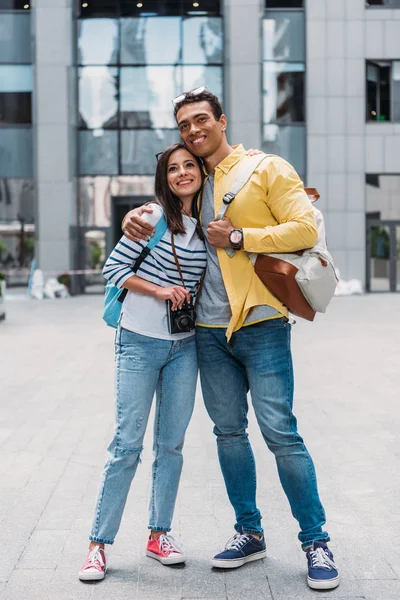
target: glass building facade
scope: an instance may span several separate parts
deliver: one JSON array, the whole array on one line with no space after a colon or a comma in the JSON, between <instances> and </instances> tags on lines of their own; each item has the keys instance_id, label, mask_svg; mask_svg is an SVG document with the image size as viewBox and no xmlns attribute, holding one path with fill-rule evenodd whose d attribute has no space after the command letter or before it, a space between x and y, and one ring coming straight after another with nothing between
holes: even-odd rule
<instances>
[{"instance_id":1,"label":"glass building facade","mask_svg":"<svg viewBox=\"0 0 400 600\"><path fill-rule=\"evenodd\" d=\"M0 7L0 270L17 268L29 266L34 250L33 234L34 230L35 198L33 173L34 161L32 128L33 116L32 112L33 76L31 38L31 15L29 2L22 2L7 0L0 0Z\"/></svg>"},{"instance_id":2,"label":"glass building facade","mask_svg":"<svg viewBox=\"0 0 400 600\"><path fill-rule=\"evenodd\" d=\"M264 152L281 155L294 166L303 180L306 175L306 142L305 119L305 16L302 1L289 1L267 0L263 24L263 147Z\"/></svg>"}]
</instances>

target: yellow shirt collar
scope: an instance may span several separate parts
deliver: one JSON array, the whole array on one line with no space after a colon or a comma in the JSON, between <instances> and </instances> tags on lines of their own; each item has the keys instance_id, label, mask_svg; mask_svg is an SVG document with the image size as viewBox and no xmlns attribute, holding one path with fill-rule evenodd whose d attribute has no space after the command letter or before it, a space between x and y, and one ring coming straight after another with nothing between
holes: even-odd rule
<instances>
[{"instance_id":1,"label":"yellow shirt collar","mask_svg":"<svg viewBox=\"0 0 400 600\"><path fill-rule=\"evenodd\" d=\"M217 165L216 168L222 170L224 174L227 174L232 167L238 163L240 159L244 156L246 152L242 144L238 144L240 145L232 146L235 150L226 157L226 158Z\"/></svg>"}]
</instances>

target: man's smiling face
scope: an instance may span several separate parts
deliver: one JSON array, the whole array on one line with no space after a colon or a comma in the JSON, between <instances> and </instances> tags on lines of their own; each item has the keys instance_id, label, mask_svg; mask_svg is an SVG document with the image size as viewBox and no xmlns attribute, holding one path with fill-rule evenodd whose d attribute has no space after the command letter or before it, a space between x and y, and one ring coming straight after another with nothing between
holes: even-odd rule
<instances>
[{"instance_id":1,"label":"man's smiling face","mask_svg":"<svg viewBox=\"0 0 400 600\"><path fill-rule=\"evenodd\" d=\"M216 120L209 102L205 101L186 104L179 109L176 115L177 122L181 137L189 151L200 157L205 158L215 153L220 146L224 138L224 132L226 128L226 119L225 115L221 115L220 120Z\"/></svg>"}]
</instances>

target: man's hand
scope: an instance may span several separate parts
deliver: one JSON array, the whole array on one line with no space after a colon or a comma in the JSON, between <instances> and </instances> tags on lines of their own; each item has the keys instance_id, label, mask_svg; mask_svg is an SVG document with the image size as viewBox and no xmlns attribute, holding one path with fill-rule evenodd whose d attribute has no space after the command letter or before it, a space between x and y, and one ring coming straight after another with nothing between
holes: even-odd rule
<instances>
[{"instance_id":1,"label":"man's hand","mask_svg":"<svg viewBox=\"0 0 400 600\"><path fill-rule=\"evenodd\" d=\"M230 219L225 217L221 220L215 220L210 223L207 229L207 234L209 243L213 246L217 248L225 248L230 246L229 237L230 232L234 229L234 227Z\"/></svg>"},{"instance_id":2,"label":"man's hand","mask_svg":"<svg viewBox=\"0 0 400 600\"><path fill-rule=\"evenodd\" d=\"M184 288L180 286L176 286L162 287L160 286L156 293L155 297L159 300L171 300L171 309L173 310L180 309L185 301L189 303L190 301L190 295L189 291Z\"/></svg>"},{"instance_id":3,"label":"man's hand","mask_svg":"<svg viewBox=\"0 0 400 600\"><path fill-rule=\"evenodd\" d=\"M137 242L150 240L148 239L154 235L155 228L141 217L144 213L152 213L153 211L151 207L147 206L142 206L128 212L123 221L122 228L124 234L131 240Z\"/></svg>"}]
</instances>

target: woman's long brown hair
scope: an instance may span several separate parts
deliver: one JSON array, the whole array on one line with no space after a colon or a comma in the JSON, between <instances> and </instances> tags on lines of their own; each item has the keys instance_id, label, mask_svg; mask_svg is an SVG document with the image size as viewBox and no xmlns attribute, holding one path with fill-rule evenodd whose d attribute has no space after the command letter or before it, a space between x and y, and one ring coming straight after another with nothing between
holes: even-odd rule
<instances>
[{"instance_id":1,"label":"woman's long brown hair","mask_svg":"<svg viewBox=\"0 0 400 600\"><path fill-rule=\"evenodd\" d=\"M168 183L168 164L171 155L178 150L183 149L189 152L185 146L180 142L170 146L160 155L157 165L155 180L155 195L158 202L163 208L169 231L170 230L173 234L186 232L183 222L182 214L183 204L181 200L170 190ZM194 196L192 204L192 215L197 221L197 232L200 238L204 241L204 236L200 225L198 204L202 193L204 178L204 173L202 163L198 157L192 155L199 167L201 175L201 186L198 192Z\"/></svg>"}]
</instances>

